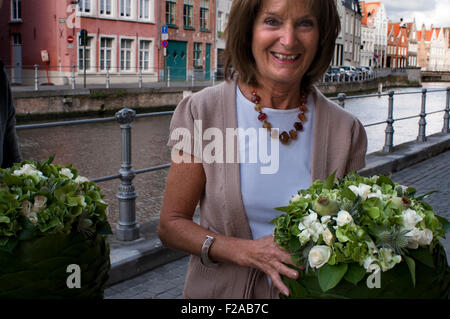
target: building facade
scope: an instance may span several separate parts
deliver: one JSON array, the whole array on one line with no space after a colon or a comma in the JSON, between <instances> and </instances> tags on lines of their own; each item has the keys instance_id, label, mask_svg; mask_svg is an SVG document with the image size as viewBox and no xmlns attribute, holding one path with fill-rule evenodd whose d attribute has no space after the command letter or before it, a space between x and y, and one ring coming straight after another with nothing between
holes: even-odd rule
<instances>
[{"instance_id":1,"label":"building facade","mask_svg":"<svg viewBox=\"0 0 450 319\"><path fill-rule=\"evenodd\" d=\"M447 53L448 47L448 38L445 38L449 35L446 35L443 28L433 28L431 37L429 53L429 60L428 71L444 71L445 60Z\"/></svg>"},{"instance_id":2,"label":"building facade","mask_svg":"<svg viewBox=\"0 0 450 319\"><path fill-rule=\"evenodd\" d=\"M192 79L199 80L210 80L215 64L215 33L216 13L215 0L161 0L161 22L162 26L167 26L168 32L168 44L167 48L160 51L160 71L161 76L167 79L178 81L188 81Z\"/></svg>"},{"instance_id":3,"label":"building facade","mask_svg":"<svg viewBox=\"0 0 450 319\"><path fill-rule=\"evenodd\" d=\"M13 83L28 83L34 80L34 64L39 65L40 77L48 77L47 82L55 84L69 84L73 69L78 80L85 72L91 84L105 82L105 74L108 72L121 82L136 81L139 70L146 76L156 81L158 76L158 33L156 5L158 1L151 0L42 0L38 3L30 1L5 0L3 6L8 10L2 10L2 16L6 12L10 13L8 18L9 24L2 31L1 38L7 37L10 45L1 49L1 56L12 65L17 66L21 60L22 71L15 67L12 72ZM80 39L80 31L83 29L87 31L87 40L84 46Z\"/></svg>"},{"instance_id":4,"label":"building facade","mask_svg":"<svg viewBox=\"0 0 450 319\"><path fill-rule=\"evenodd\" d=\"M336 4L340 19L341 23L341 29L339 34L336 40L334 55L331 64L331 66L335 67L342 66L344 62L344 48L345 40L344 42L345 22L345 8L343 4L342 0L336 0Z\"/></svg>"},{"instance_id":5,"label":"building facade","mask_svg":"<svg viewBox=\"0 0 450 319\"><path fill-rule=\"evenodd\" d=\"M364 2L364 9L367 21L367 26L375 26L374 56L373 66L377 68L382 68L386 67L387 61L387 44L388 22L387 14L384 3L381 1L376 2Z\"/></svg>"},{"instance_id":6,"label":"building facade","mask_svg":"<svg viewBox=\"0 0 450 319\"><path fill-rule=\"evenodd\" d=\"M215 69L216 75L218 79L222 79L224 75L224 65L223 54L225 47L225 42L223 36L223 34L227 25L230 11L231 7L232 0L216 0L216 37L215 42L216 58Z\"/></svg>"},{"instance_id":7,"label":"building facade","mask_svg":"<svg viewBox=\"0 0 450 319\"><path fill-rule=\"evenodd\" d=\"M387 52L387 67L392 68L407 68L408 50L408 38L406 24L402 21L398 23L389 23L388 43Z\"/></svg>"},{"instance_id":8,"label":"building facade","mask_svg":"<svg viewBox=\"0 0 450 319\"><path fill-rule=\"evenodd\" d=\"M408 54L407 67L417 67L418 65L418 34L415 19L413 19L413 22L407 23L406 23L408 39Z\"/></svg>"},{"instance_id":9,"label":"building facade","mask_svg":"<svg viewBox=\"0 0 450 319\"><path fill-rule=\"evenodd\" d=\"M375 51L376 28L373 22L372 12L368 11L368 7L365 2L360 2L361 6L362 15L361 34L361 66L375 67L374 61Z\"/></svg>"},{"instance_id":10,"label":"building facade","mask_svg":"<svg viewBox=\"0 0 450 319\"><path fill-rule=\"evenodd\" d=\"M423 71L428 70L430 62L430 49L432 33L432 30L427 30L424 24L423 24L420 31L418 33L418 65Z\"/></svg>"},{"instance_id":11,"label":"building facade","mask_svg":"<svg viewBox=\"0 0 450 319\"><path fill-rule=\"evenodd\" d=\"M344 19L342 20L344 44L344 58L343 65L356 67L360 65L361 43L361 26L362 16L361 11L360 4L358 0L344 0L342 1L345 12L344 13Z\"/></svg>"}]
</instances>

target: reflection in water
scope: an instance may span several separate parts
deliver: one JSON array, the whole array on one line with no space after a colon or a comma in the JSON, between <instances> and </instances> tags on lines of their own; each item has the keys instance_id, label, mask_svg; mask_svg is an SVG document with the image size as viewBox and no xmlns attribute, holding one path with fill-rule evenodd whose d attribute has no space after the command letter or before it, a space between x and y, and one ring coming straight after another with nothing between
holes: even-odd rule
<instances>
[{"instance_id":1,"label":"reflection in water","mask_svg":"<svg viewBox=\"0 0 450 319\"><path fill-rule=\"evenodd\" d=\"M117 174L121 165L120 125L114 122L18 131L21 149L24 159L40 161L55 153L55 163L65 165L71 163L79 170L79 174L91 178L95 178ZM160 117L138 119L134 122L132 130L132 157L133 169L141 169L170 162L170 150L167 145L170 116L158 116ZM163 170L139 175L133 180L138 196L136 200L136 215L138 223L158 219L168 170ZM388 97L346 100L346 109L360 119L364 125L387 120ZM421 105L421 94L396 96L394 102L394 119L419 114ZM409 120L394 122L394 146L417 138L419 117ZM118 202L116 195L120 181L114 180L98 184L102 187L106 202L109 204L109 219L114 232L118 215ZM366 128L369 141L368 149L369 153L382 149L384 142L384 132L386 124ZM445 92L427 94L427 112L445 109ZM443 123L443 113L427 116L427 135L442 131ZM450 83L425 83L424 88L446 88ZM420 88L396 89L395 92L420 91Z\"/></svg>"}]
</instances>

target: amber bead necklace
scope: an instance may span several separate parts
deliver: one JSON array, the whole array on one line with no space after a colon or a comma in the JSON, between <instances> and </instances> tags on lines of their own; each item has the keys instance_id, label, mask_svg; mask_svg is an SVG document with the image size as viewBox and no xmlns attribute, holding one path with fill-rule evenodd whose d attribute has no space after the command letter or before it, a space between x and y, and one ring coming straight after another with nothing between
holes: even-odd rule
<instances>
[{"instance_id":1,"label":"amber bead necklace","mask_svg":"<svg viewBox=\"0 0 450 319\"><path fill-rule=\"evenodd\" d=\"M300 132L304 130L303 123L307 121L305 113L309 112L306 106L308 93L302 91L300 94L300 101L299 112L297 116L299 122L295 122L292 129L288 132L284 131L278 135L278 130L273 128L271 124L268 120L267 114L263 112L264 106L260 105L261 99L257 94L256 88L253 88L251 101L255 104L255 110L259 113L258 120L262 122L262 126L270 132L272 138L279 138L282 144L289 144L290 140L295 140L299 137L297 131Z\"/></svg>"}]
</instances>

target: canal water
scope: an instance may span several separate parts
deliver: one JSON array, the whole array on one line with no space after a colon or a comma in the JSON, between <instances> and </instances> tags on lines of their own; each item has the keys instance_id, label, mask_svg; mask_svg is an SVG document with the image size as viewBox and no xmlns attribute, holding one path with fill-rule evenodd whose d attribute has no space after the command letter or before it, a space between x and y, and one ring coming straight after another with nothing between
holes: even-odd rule
<instances>
[{"instance_id":1,"label":"canal water","mask_svg":"<svg viewBox=\"0 0 450 319\"><path fill-rule=\"evenodd\" d=\"M106 176L117 174L120 168L121 158L120 142L121 138L120 126L115 122L18 131L19 140L23 159L40 161L55 153L55 163L65 165L71 163L78 169L80 175L85 176L91 179ZM140 118L134 122L132 130L132 160L134 170L170 163L170 150L166 145L168 139L170 116L160 116L148 118ZM133 181L138 195L136 202L136 218L139 223L158 219L161 206L168 169L137 175ZM345 108L357 117L365 125L386 120L388 112L388 96L379 97L352 99L347 100ZM394 103L394 119L418 115L421 108L421 94L395 96ZM105 196L105 200L109 205L108 217L114 232L116 228L118 216L118 202L116 195L119 185L119 179L100 183ZM417 139L419 117L394 123L394 145ZM368 153L383 149L386 124L366 128L368 139ZM427 94L427 113L445 109L446 97L445 92ZM426 134L430 135L441 131L443 126L443 112L427 116L427 127ZM449 87L450 83L424 83L424 88L432 89ZM421 88L404 88L394 90L398 92L418 92Z\"/></svg>"}]
</instances>

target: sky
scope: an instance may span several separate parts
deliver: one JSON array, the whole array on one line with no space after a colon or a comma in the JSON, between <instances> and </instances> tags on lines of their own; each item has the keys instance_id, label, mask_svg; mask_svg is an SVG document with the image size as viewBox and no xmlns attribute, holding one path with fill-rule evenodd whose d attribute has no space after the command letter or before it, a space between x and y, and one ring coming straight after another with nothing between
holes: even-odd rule
<instances>
[{"instance_id":1,"label":"sky","mask_svg":"<svg viewBox=\"0 0 450 319\"><path fill-rule=\"evenodd\" d=\"M432 23L434 27L450 27L450 0L384 0L384 2L388 16L392 21L397 22L402 18L407 22L412 21L414 16L416 19L417 28L421 28L423 22L428 30Z\"/></svg>"}]
</instances>

